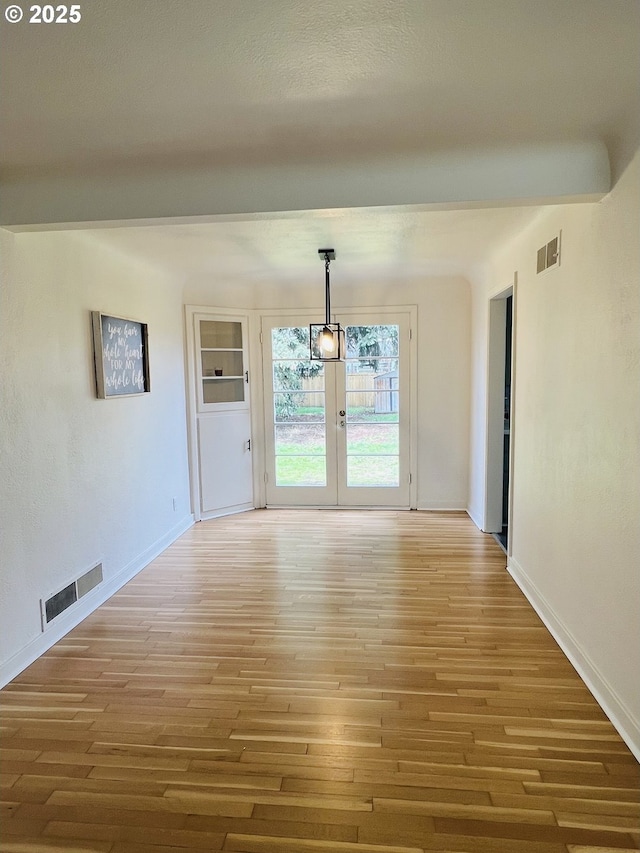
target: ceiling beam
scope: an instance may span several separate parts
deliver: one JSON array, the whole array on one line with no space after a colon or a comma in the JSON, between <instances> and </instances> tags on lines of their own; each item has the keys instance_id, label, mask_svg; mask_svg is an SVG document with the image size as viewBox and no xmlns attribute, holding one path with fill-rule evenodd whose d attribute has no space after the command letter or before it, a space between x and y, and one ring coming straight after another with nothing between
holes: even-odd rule
<instances>
[{"instance_id":1,"label":"ceiling beam","mask_svg":"<svg viewBox=\"0 0 640 853\"><path fill-rule=\"evenodd\" d=\"M15 231L54 226L164 220L293 211L416 205L424 208L445 209L482 206L542 204L600 200L610 189L610 171L607 150L600 142L527 146L498 150L469 150L444 153L400 156L359 161L251 167L228 169L207 168L194 170L138 172L84 176L56 176L18 179L1 185L0 225Z\"/></svg>"}]
</instances>

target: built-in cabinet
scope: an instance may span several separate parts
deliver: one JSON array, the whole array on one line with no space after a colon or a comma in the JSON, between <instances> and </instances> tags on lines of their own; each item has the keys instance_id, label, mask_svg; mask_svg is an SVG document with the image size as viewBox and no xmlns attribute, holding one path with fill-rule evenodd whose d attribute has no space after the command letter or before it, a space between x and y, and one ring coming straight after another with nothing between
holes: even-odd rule
<instances>
[{"instance_id":1,"label":"built-in cabinet","mask_svg":"<svg viewBox=\"0 0 640 853\"><path fill-rule=\"evenodd\" d=\"M252 508L254 504L251 441L251 423L248 362L248 317L187 308L187 321L191 353L191 398L194 411L192 418L192 475L196 518L207 518Z\"/></svg>"},{"instance_id":2,"label":"built-in cabinet","mask_svg":"<svg viewBox=\"0 0 640 853\"><path fill-rule=\"evenodd\" d=\"M198 316L197 330L199 357L199 370L200 410L213 412L248 407L247 391L248 373L245 364L246 323L241 320L208 319Z\"/></svg>"}]
</instances>

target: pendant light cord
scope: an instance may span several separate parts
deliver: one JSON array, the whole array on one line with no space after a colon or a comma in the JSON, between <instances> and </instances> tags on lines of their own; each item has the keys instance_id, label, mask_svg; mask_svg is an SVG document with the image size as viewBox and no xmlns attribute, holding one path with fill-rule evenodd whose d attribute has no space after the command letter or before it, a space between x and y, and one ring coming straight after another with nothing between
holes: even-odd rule
<instances>
[{"instance_id":1,"label":"pendant light cord","mask_svg":"<svg viewBox=\"0 0 640 853\"><path fill-rule=\"evenodd\" d=\"M331 321L330 308L330 275L329 270L330 260L327 252L325 255L325 298L326 318L325 323L328 327Z\"/></svg>"}]
</instances>

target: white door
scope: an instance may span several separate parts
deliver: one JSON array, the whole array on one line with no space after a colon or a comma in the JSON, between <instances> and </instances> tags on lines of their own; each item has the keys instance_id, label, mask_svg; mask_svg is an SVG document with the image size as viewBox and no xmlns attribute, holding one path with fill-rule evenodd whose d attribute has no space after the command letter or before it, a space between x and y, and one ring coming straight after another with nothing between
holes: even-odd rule
<instances>
[{"instance_id":1,"label":"white door","mask_svg":"<svg viewBox=\"0 0 640 853\"><path fill-rule=\"evenodd\" d=\"M222 514L253 507L250 412L246 411L227 411L216 415L207 414L198 417L197 429L200 475L200 506L202 518L212 514Z\"/></svg>"},{"instance_id":2,"label":"white door","mask_svg":"<svg viewBox=\"0 0 640 853\"><path fill-rule=\"evenodd\" d=\"M409 355L410 314L378 312L373 315L339 316L346 331L347 355L345 362L316 362L309 359L309 318L263 319L267 503L272 506L366 506L408 508L410 504L410 359Z\"/></svg>"},{"instance_id":3,"label":"white door","mask_svg":"<svg viewBox=\"0 0 640 853\"><path fill-rule=\"evenodd\" d=\"M254 504L251 441L251 422L247 349L247 316L187 306L187 332L191 357L189 361L190 387L190 437L192 488L194 512L198 520L252 508Z\"/></svg>"}]
</instances>

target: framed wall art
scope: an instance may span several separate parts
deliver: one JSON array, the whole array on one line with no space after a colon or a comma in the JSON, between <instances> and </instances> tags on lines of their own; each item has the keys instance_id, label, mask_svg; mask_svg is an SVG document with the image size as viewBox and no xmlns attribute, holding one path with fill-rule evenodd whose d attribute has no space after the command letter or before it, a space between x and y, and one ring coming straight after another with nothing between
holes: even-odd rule
<instances>
[{"instance_id":1,"label":"framed wall art","mask_svg":"<svg viewBox=\"0 0 640 853\"><path fill-rule=\"evenodd\" d=\"M148 348L148 324L133 320L113 316L96 311L91 312L92 323L97 397L103 399L122 396L132 396L150 392L150 382Z\"/></svg>"}]
</instances>

